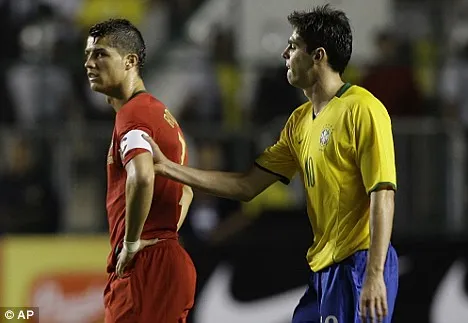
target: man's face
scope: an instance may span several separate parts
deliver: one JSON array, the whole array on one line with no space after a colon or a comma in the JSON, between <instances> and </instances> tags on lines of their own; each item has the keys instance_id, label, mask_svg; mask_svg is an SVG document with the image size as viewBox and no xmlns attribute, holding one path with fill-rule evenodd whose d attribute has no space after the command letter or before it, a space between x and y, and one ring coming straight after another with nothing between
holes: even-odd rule
<instances>
[{"instance_id":1,"label":"man's face","mask_svg":"<svg viewBox=\"0 0 468 323\"><path fill-rule=\"evenodd\" d=\"M114 48L109 46L105 37L88 37L85 52L85 67L90 85L91 89L98 92L109 95L112 95L112 91L120 86L126 75L126 59Z\"/></svg>"},{"instance_id":2,"label":"man's face","mask_svg":"<svg viewBox=\"0 0 468 323\"><path fill-rule=\"evenodd\" d=\"M293 86L304 89L312 85L313 81L313 70L314 64L313 55L307 53L306 49L306 44L299 34L295 30L288 41L288 45L281 55L286 60L286 67L288 68L287 75L288 82Z\"/></svg>"}]
</instances>

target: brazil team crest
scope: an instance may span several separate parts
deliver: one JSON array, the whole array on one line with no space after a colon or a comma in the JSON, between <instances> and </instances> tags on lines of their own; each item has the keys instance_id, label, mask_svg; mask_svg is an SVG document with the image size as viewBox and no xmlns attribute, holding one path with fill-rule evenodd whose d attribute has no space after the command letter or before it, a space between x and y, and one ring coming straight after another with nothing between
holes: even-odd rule
<instances>
[{"instance_id":1,"label":"brazil team crest","mask_svg":"<svg viewBox=\"0 0 468 323\"><path fill-rule=\"evenodd\" d=\"M328 125L323 128L323 129L320 136L320 145L322 149L327 145L330 139L332 132L332 127Z\"/></svg>"}]
</instances>

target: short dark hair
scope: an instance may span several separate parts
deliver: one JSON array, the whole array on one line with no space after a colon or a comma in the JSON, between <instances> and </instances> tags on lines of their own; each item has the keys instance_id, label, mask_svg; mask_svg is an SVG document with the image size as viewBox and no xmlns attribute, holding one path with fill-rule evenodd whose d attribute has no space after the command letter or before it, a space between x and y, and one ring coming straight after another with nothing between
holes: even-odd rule
<instances>
[{"instance_id":1,"label":"short dark hair","mask_svg":"<svg viewBox=\"0 0 468 323\"><path fill-rule=\"evenodd\" d=\"M146 46L141 33L131 22L125 19L110 19L103 22L96 24L89 29L89 36L94 37L106 37L109 42L109 45L118 50L122 54L136 54L139 60L138 69L140 75L146 59Z\"/></svg>"},{"instance_id":2,"label":"short dark hair","mask_svg":"<svg viewBox=\"0 0 468 323\"><path fill-rule=\"evenodd\" d=\"M349 20L344 12L339 10L333 9L328 5L316 7L309 11L295 11L288 16L288 20L293 27L305 42L307 47L306 49L309 54L315 49L322 46L326 51L328 56L328 62L333 70L342 74L344 71L351 57L352 49L352 33Z\"/></svg>"}]
</instances>

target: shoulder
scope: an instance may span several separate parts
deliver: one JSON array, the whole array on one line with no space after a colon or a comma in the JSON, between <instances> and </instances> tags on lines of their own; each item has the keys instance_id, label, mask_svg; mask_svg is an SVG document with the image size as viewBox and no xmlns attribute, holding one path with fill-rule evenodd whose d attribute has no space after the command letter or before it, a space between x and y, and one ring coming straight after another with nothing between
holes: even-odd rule
<instances>
[{"instance_id":1,"label":"shoulder","mask_svg":"<svg viewBox=\"0 0 468 323\"><path fill-rule=\"evenodd\" d=\"M148 127L157 127L160 123L164 121L164 115L167 107L160 101L151 95L146 93L139 95L128 102L117 112L116 119L116 127L126 127L130 124L144 125Z\"/></svg>"},{"instance_id":2,"label":"shoulder","mask_svg":"<svg viewBox=\"0 0 468 323\"><path fill-rule=\"evenodd\" d=\"M287 126L292 127L305 117L312 107L311 108L311 104L309 101L301 105L293 111L288 119L287 124Z\"/></svg>"},{"instance_id":3,"label":"shoulder","mask_svg":"<svg viewBox=\"0 0 468 323\"><path fill-rule=\"evenodd\" d=\"M137 96L131 100L118 111L116 117L116 129L118 133L125 133L130 130L139 128L148 130L152 134L154 135L162 130L179 127L178 126L177 122L163 103L150 94L145 93Z\"/></svg>"},{"instance_id":4,"label":"shoulder","mask_svg":"<svg viewBox=\"0 0 468 323\"><path fill-rule=\"evenodd\" d=\"M388 112L386 108L381 101L377 98L370 92L364 88L359 86L354 85L340 98L345 105L350 115L354 119L358 118L363 114L369 114L377 117L381 117L386 119L390 119Z\"/></svg>"},{"instance_id":5,"label":"shoulder","mask_svg":"<svg viewBox=\"0 0 468 323\"><path fill-rule=\"evenodd\" d=\"M123 106L117 113L117 119L128 121L129 120L148 120L150 116L161 115L161 117L164 113L165 107L163 103L151 95L146 93L137 96L132 99Z\"/></svg>"}]
</instances>

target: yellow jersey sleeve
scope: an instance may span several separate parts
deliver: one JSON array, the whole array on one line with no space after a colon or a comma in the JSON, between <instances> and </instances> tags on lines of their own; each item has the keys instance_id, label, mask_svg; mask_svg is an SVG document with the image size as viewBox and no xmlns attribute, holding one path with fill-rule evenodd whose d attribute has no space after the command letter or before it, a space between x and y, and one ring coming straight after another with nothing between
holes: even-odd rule
<instances>
[{"instance_id":1,"label":"yellow jersey sleeve","mask_svg":"<svg viewBox=\"0 0 468 323\"><path fill-rule=\"evenodd\" d=\"M355 146L357 163L361 172L365 188L368 194L380 187L389 185L396 190L396 173L394 147L391 120L386 108L377 100L371 104L361 104L355 107L353 116L355 136Z\"/></svg>"},{"instance_id":2,"label":"yellow jersey sleeve","mask_svg":"<svg viewBox=\"0 0 468 323\"><path fill-rule=\"evenodd\" d=\"M273 145L269 147L256 159L255 164L260 168L266 171L274 174L280 177L280 179L283 183L288 184L295 174L297 170L297 164L291 150L289 134L291 125L291 118L290 118L281 133L278 141Z\"/></svg>"}]
</instances>

